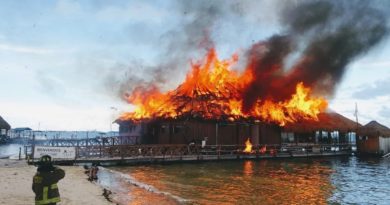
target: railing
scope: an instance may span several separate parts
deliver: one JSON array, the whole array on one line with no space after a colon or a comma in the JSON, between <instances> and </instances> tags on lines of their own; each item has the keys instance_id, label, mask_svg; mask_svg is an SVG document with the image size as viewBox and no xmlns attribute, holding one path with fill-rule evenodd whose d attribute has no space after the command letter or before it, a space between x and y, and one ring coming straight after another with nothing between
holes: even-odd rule
<instances>
[{"instance_id":1,"label":"railing","mask_svg":"<svg viewBox=\"0 0 390 205\"><path fill-rule=\"evenodd\" d=\"M383 154L382 158L390 158L390 153L388 153L384 155Z\"/></svg>"},{"instance_id":2,"label":"railing","mask_svg":"<svg viewBox=\"0 0 390 205\"><path fill-rule=\"evenodd\" d=\"M349 152L354 152L353 145L349 144L311 144L271 144L253 146L251 153L244 152L245 146L243 145L207 145L202 147L201 145L177 145L170 144L166 145L110 145L76 146L76 159L81 159L104 158L109 159L118 158L122 159L126 158L157 157L167 158L172 157L199 156L223 156L242 155L265 156L274 156L299 154L303 155L328 153ZM31 156L32 151L31 146L26 146L25 149L26 156Z\"/></svg>"},{"instance_id":3,"label":"railing","mask_svg":"<svg viewBox=\"0 0 390 205\"><path fill-rule=\"evenodd\" d=\"M285 145L275 144L273 145L263 145L253 146L251 152L249 153L244 152L245 146L241 145L217 145L219 146L211 145L204 146L196 145L124 145L102 146L76 147L76 158L116 158L139 157L153 157L160 156L164 157L171 156L206 155L237 155L241 154L250 155L262 155L275 156L278 154L284 154L303 153L301 154L310 153L330 153L346 151L352 152L352 146L349 144L327 145Z\"/></svg>"}]
</instances>

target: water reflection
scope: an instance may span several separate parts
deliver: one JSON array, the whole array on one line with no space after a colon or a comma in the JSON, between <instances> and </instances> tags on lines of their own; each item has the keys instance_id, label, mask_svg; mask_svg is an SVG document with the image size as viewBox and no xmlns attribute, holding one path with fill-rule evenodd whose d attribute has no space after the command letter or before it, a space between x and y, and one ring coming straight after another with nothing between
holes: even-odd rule
<instances>
[{"instance_id":1,"label":"water reflection","mask_svg":"<svg viewBox=\"0 0 390 205\"><path fill-rule=\"evenodd\" d=\"M246 161L245 160L244 164L243 168L244 166L244 171L243 171L245 175L250 176L252 175L253 171L253 161L248 161L250 160Z\"/></svg>"},{"instance_id":2,"label":"water reflection","mask_svg":"<svg viewBox=\"0 0 390 205\"><path fill-rule=\"evenodd\" d=\"M350 204L389 204L390 200L390 159L372 158L361 158L351 157L353 158L342 160L333 160L330 164L335 171L331 177L331 181L334 185L336 189L333 194L329 199L329 203Z\"/></svg>"},{"instance_id":3,"label":"water reflection","mask_svg":"<svg viewBox=\"0 0 390 205\"><path fill-rule=\"evenodd\" d=\"M197 164L175 164L167 166L156 165L152 166L130 167L117 167L116 170L130 174L140 181L152 185L158 189L166 191L178 196L191 200L195 204L326 204L329 197L332 192L333 188L330 182L331 168L318 162L302 160L279 161L277 160L263 160L261 161L236 161L212 162Z\"/></svg>"},{"instance_id":4,"label":"water reflection","mask_svg":"<svg viewBox=\"0 0 390 205\"><path fill-rule=\"evenodd\" d=\"M190 200L192 204L305 204L389 204L390 198L390 159L346 157L338 158L275 160L243 161L230 161L184 164L158 165L127 167L116 167L112 168L127 176L132 176L139 181L153 186L159 190ZM126 199L124 204L151 204L146 201L154 201L158 204L177 204L172 200L161 199L152 194L146 194L140 190L136 190L128 183L120 183L119 185L133 201Z\"/></svg>"}]
</instances>

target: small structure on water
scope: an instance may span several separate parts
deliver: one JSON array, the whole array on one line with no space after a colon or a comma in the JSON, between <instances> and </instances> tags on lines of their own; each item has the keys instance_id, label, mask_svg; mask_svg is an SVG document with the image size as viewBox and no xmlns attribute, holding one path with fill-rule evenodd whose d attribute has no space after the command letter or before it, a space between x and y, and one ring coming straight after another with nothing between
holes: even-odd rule
<instances>
[{"instance_id":1,"label":"small structure on water","mask_svg":"<svg viewBox=\"0 0 390 205\"><path fill-rule=\"evenodd\" d=\"M4 143L8 141L9 139L9 131L11 128L11 127L0 115L0 143Z\"/></svg>"},{"instance_id":2,"label":"small structure on water","mask_svg":"<svg viewBox=\"0 0 390 205\"><path fill-rule=\"evenodd\" d=\"M375 121L372 121L367 124L359 128L358 133L359 137L357 141L357 146L360 153L365 154L372 154L381 155L386 154L390 152L390 129L387 127Z\"/></svg>"},{"instance_id":3,"label":"small structure on water","mask_svg":"<svg viewBox=\"0 0 390 205\"><path fill-rule=\"evenodd\" d=\"M356 144L356 128L362 126L340 114L333 112L327 112L325 113L320 113L318 116L318 120L302 120L292 123L290 123L283 127L282 139L282 143L302 143L329 144Z\"/></svg>"}]
</instances>

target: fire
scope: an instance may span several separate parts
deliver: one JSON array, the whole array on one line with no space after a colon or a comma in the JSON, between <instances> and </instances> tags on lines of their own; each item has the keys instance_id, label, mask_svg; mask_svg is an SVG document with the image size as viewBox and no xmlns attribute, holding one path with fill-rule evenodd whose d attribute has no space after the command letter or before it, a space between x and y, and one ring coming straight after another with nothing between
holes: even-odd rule
<instances>
[{"instance_id":1,"label":"fire","mask_svg":"<svg viewBox=\"0 0 390 205\"><path fill-rule=\"evenodd\" d=\"M237 55L233 55L230 59L224 60L219 60L215 50L211 49L203 62L192 63L190 72L186 76L185 81L174 90L162 93L156 86L148 87L138 87L133 90L131 94L127 97L127 101L135 106L134 112L124 113L121 117L122 120L129 120L136 121L155 118L168 118L175 119L187 117L216 120L226 120L233 121L243 119L259 120L269 122L276 123L282 126L289 122L294 122L300 119L310 119L317 120L317 115L326 109L327 103L326 99L311 96L311 89L307 87L301 82L295 85L295 93L291 93L290 98L283 101L276 101L271 98L257 100L254 106L248 111L243 109L243 93L246 87L254 80L253 75L249 68L246 69L241 73L230 68L238 61ZM275 96L279 94L275 91Z\"/></svg>"},{"instance_id":2,"label":"fire","mask_svg":"<svg viewBox=\"0 0 390 205\"><path fill-rule=\"evenodd\" d=\"M244 150L242 151L245 153L252 153L252 143L251 143L249 138L248 138L245 143L245 147L246 146Z\"/></svg>"},{"instance_id":3,"label":"fire","mask_svg":"<svg viewBox=\"0 0 390 205\"><path fill-rule=\"evenodd\" d=\"M258 106L255 111L255 115L263 119L271 119L277 122L282 126L289 122L294 122L301 118L302 119L309 119L318 120L317 115L322 111L326 109L327 105L327 101L322 98L310 98L310 88L305 88L302 82L301 82L296 85L296 92L292 95L291 99L285 102L281 102L277 103L270 101L266 100L263 104Z\"/></svg>"}]
</instances>

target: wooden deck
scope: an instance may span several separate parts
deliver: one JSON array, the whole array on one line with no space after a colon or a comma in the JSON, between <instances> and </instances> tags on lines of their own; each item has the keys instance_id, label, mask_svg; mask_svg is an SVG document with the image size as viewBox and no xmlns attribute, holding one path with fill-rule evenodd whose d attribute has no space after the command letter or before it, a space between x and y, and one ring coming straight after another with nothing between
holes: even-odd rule
<instances>
[{"instance_id":1,"label":"wooden deck","mask_svg":"<svg viewBox=\"0 0 390 205\"><path fill-rule=\"evenodd\" d=\"M289 158L300 157L316 157L333 156L350 155L354 152L351 144L315 145L302 144L300 145L265 145L253 146L252 153L247 153L243 152L245 147L240 145L234 145L206 146L202 147L199 145L113 145L105 146L101 145L97 146L76 146L76 155L75 159L69 160L55 160L55 164L82 164L99 163L104 166L121 165L131 165L153 163L193 162L224 160L251 159ZM27 150L32 148L25 147Z\"/></svg>"}]
</instances>

